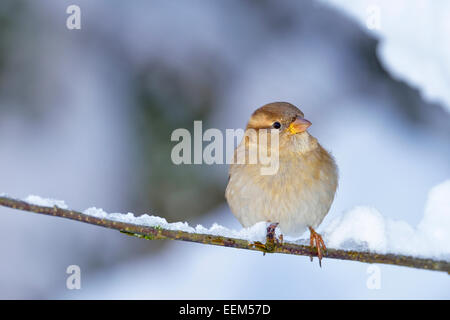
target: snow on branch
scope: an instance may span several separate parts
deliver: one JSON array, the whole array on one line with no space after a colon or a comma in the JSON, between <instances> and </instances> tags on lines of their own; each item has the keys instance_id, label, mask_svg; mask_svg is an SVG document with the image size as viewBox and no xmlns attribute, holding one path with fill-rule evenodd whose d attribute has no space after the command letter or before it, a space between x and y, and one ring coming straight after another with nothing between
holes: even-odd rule
<instances>
[{"instance_id":1,"label":"snow on branch","mask_svg":"<svg viewBox=\"0 0 450 320\"><path fill-rule=\"evenodd\" d=\"M65 218L116 230L129 235L150 240L161 240L165 239L186 241L228 247L258 251L265 253L280 253L307 256L317 256L316 250L311 251L311 247L305 244L286 242L281 243L265 238L267 225L264 221L250 228L245 228L240 231L231 230L215 224L209 229L200 225L194 228L185 223L168 223L164 218L145 215L137 217L130 213L126 214L113 213L109 214L100 209L92 208L88 209L83 213L68 209L63 201L45 199L35 196L30 196L23 201L0 195L0 206L41 214ZM328 248L324 255L325 258L358 261L368 263L379 263L445 272L450 273L450 261L416 257L398 254L382 254L367 250L349 250Z\"/></svg>"}]
</instances>

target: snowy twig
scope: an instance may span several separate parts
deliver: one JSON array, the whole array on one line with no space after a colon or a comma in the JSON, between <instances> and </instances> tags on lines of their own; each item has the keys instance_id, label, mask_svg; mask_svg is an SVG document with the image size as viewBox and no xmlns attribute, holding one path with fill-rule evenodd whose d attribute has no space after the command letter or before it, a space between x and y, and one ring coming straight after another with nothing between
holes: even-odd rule
<instances>
[{"instance_id":1,"label":"snowy twig","mask_svg":"<svg viewBox=\"0 0 450 320\"><path fill-rule=\"evenodd\" d=\"M167 239L178 240L236 248L252 250L270 253L279 253L308 256L318 256L315 251L311 252L311 247L304 245L286 242L282 243L274 242L264 244L260 242L252 242L247 240L213 235L207 234L165 229L157 226L153 227L95 217L75 211L61 208L56 206L52 207L31 204L27 202L6 197L0 195L0 206L3 206L25 211L65 218L117 230L130 235L151 240ZM381 254L365 251L351 251L329 248L323 257L337 259L358 261L368 263L378 263L439 271L443 271L450 274L450 262L430 259L418 258L410 256L387 254Z\"/></svg>"}]
</instances>

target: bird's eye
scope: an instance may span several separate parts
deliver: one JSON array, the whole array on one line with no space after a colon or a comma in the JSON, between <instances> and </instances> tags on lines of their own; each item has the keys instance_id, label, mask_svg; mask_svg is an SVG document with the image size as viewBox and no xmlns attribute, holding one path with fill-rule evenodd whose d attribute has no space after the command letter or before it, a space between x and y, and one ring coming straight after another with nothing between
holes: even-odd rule
<instances>
[{"instance_id":1,"label":"bird's eye","mask_svg":"<svg viewBox=\"0 0 450 320\"><path fill-rule=\"evenodd\" d=\"M279 129L281 126L280 122L276 121L277 122L274 122L272 126L274 127L272 128Z\"/></svg>"}]
</instances>

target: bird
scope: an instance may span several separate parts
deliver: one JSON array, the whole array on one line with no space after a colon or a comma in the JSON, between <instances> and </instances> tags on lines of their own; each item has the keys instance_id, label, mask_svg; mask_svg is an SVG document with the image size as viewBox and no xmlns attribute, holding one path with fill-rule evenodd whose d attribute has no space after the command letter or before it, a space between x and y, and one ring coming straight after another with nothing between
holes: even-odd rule
<instances>
[{"instance_id":1,"label":"bird","mask_svg":"<svg viewBox=\"0 0 450 320\"><path fill-rule=\"evenodd\" d=\"M231 161L228 182L225 193L225 197L231 210L234 215L244 227L249 227L260 221L273 223L272 228L278 226L283 236L300 237L306 230L310 230L310 246L312 250L316 249L320 265L326 247L322 237L315 230L321 223L329 211L338 186L338 170L334 157L319 144L318 140L306 130L312 125L309 120L305 119L304 114L300 109L288 102L273 102L256 109L251 116L244 133L244 137L235 150L235 156L244 149L247 154L252 143L245 138L250 131L275 130L278 134L278 153L279 163L277 171L273 174L263 175L260 170L264 165L260 163L236 162ZM262 149L262 140L258 139L252 142ZM311 262L313 256L311 251Z\"/></svg>"}]
</instances>

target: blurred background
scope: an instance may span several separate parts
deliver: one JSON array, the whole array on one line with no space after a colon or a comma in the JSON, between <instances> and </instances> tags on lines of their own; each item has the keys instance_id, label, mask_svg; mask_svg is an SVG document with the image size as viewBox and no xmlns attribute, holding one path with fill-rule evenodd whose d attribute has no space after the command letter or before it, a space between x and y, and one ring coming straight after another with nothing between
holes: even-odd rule
<instances>
[{"instance_id":1,"label":"blurred background","mask_svg":"<svg viewBox=\"0 0 450 320\"><path fill-rule=\"evenodd\" d=\"M243 128L253 109L272 101L288 101L300 107L313 124L310 131L335 157L340 169L340 184L336 199L324 223L357 205L371 205L390 218L406 221L415 227L421 219L430 188L450 178L450 2L446 1L324 1L315 0L155 1L96 1L1 0L0 9L0 191L19 198L32 194L64 200L73 209L82 210L95 205L109 212L150 213L170 220L210 226L214 221L233 229L241 228L224 201L228 165L173 165L170 159L172 130L180 127L193 131L193 120L203 120L203 128ZM447 274L381 265L381 290L367 289L368 264L326 260L322 269L305 257L260 254L241 250L177 242L152 242L125 236L118 232L71 221L0 208L0 298L53 298L62 299L95 298L210 299L385 298L450 298L450 280ZM79 264L82 273L81 290L66 289L66 267ZM81 8L81 30L66 28L67 6L75 4Z\"/></svg>"}]
</instances>

